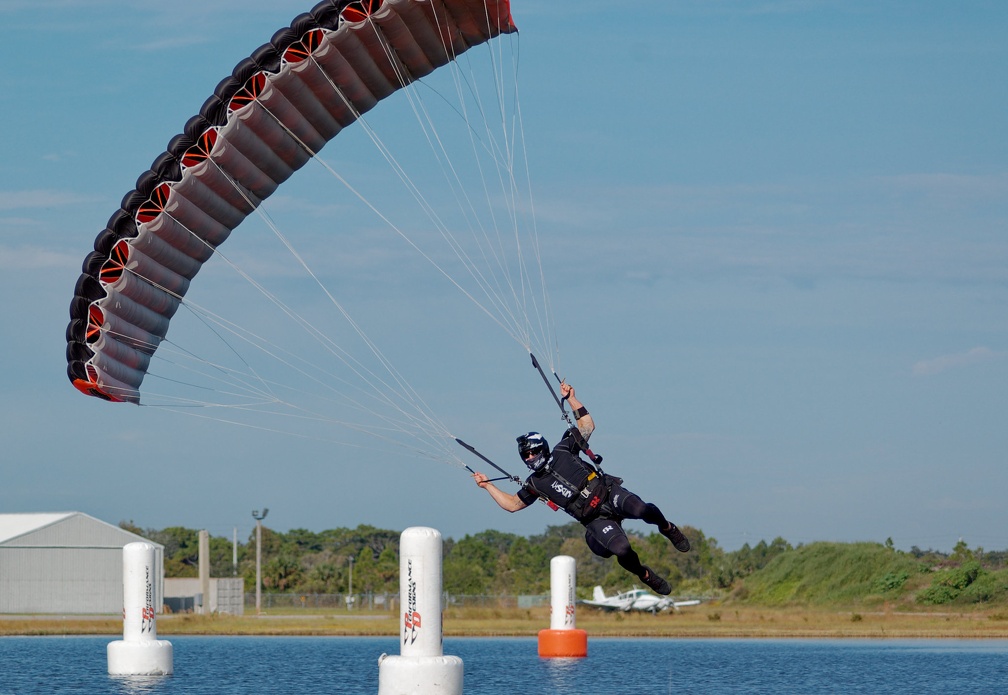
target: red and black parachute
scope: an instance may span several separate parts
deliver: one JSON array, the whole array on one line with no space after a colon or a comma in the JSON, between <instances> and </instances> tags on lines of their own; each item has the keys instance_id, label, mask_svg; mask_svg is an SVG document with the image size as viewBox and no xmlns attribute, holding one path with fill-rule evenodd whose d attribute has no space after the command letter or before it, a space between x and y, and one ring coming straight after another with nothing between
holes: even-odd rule
<instances>
[{"instance_id":1,"label":"red and black parachute","mask_svg":"<svg viewBox=\"0 0 1008 695\"><path fill-rule=\"evenodd\" d=\"M141 177L96 239L76 285L67 332L68 377L81 392L110 401L140 403L139 388L149 364L194 276L236 226L339 132L387 96L453 60L457 55L498 35L515 31L508 0L325 0L281 30L234 69Z\"/></svg>"}]
</instances>

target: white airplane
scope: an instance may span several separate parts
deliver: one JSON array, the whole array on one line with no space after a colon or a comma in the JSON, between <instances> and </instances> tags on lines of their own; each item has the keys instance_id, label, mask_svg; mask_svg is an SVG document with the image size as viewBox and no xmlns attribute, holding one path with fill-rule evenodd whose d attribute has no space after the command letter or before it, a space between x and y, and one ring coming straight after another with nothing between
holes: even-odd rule
<instances>
[{"instance_id":1,"label":"white airplane","mask_svg":"<svg viewBox=\"0 0 1008 695\"><path fill-rule=\"evenodd\" d=\"M617 610L626 612L631 610L646 611L655 613L671 608L678 611L680 607L699 605L701 600L692 600L676 601L669 597L661 597L641 588L636 588L606 598L602 586L595 586L593 592L593 600L582 600L581 603L607 610Z\"/></svg>"}]
</instances>

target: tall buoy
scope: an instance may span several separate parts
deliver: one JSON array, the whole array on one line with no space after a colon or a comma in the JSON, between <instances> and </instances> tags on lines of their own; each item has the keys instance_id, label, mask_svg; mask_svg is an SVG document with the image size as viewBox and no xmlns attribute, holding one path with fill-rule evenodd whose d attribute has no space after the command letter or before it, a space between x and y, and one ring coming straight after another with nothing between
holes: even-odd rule
<instances>
[{"instance_id":1,"label":"tall buoy","mask_svg":"<svg viewBox=\"0 0 1008 695\"><path fill-rule=\"evenodd\" d=\"M155 547L149 543L133 542L123 547L123 640L111 642L107 646L108 674L113 675L169 675L173 673L173 650L171 642L157 639L154 583L156 579Z\"/></svg>"},{"instance_id":2,"label":"tall buoy","mask_svg":"<svg viewBox=\"0 0 1008 695\"><path fill-rule=\"evenodd\" d=\"M540 657L587 657L587 632L576 628L576 567L575 558L568 556L557 556L552 558L550 563L551 609L550 629L541 630L538 634L538 653Z\"/></svg>"},{"instance_id":3,"label":"tall buoy","mask_svg":"<svg viewBox=\"0 0 1008 695\"><path fill-rule=\"evenodd\" d=\"M379 660L379 695L461 695L463 684L463 663L460 657L443 655L442 635L442 536L435 528L411 527L402 532L400 542L400 656L382 654Z\"/></svg>"}]
</instances>

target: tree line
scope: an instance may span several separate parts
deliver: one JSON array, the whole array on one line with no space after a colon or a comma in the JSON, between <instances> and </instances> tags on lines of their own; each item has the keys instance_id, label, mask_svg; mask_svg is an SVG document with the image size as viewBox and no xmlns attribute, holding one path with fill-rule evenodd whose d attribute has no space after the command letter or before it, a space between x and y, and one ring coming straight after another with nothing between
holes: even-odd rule
<instances>
[{"instance_id":1,"label":"tree line","mask_svg":"<svg viewBox=\"0 0 1008 695\"><path fill-rule=\"evenodd\" d=\"M595 557L583 541L584 528L575 522L549 527L542 534L526 536L489 530L455 539L446 536L443 541L443 589L450 594L480 596L540 595L549 593L549 562L555 555L569 555L576 559L579 597L588 598L594 585L602 585L608 592L626 590L638 582L614 561ZM399 590L399 532L365 525L314 532L296 528L285 533L262 526L262 580L264 592L312 594L348 594L352 574L352 593L395 593ZM743 599L746 593L738 588L773 562L782 567L800 557L803 546L796 547L780 537L727 552L697 528L684 527L693 549L687 554L678 553L663 535L655 533L644 535L627 530L643 561L668 578L675 595L728 596L734 591ZM198 577L198 530L181 527L143 529L125 520L119 526L164 546L166 577ZM908 553L895 551L890 540L885 544L870 544L920 568L958 567L970 561L979 569L1002 570L1008 562L1008 552L987 553L981 548L971 551L961 542L951 555L915 547ZM230 538L210 535L210 573L216 577L243 576L247 592L255 590L255 533L237 547L237 567L233 561L233 544ZM890 570L897 578L902 570Z\"/></svg>"}]
</instances>

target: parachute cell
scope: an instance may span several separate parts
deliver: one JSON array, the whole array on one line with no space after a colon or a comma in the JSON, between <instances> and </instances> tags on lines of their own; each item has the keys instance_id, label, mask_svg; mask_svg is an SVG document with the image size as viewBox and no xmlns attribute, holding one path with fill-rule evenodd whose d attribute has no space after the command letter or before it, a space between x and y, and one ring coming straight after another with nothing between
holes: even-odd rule
<instances>
[{"instance_id":1,"label":"parachute cell","mask_svg":"<svg viewBox=\"0 0 1008 695\"><path fill-rule=\"evenodd\" d=\"M227 77L143 175L94 242L95 251L86 258L71 304L67 338L68 377L79 391L108 401L140 403L139 389L152 356L166 336L169 323L201 266L251 212L331 139L388 95L454 60L457 55L500 34L516 32L507 0L325 0L280 30Z\"/></svg>"}]
</instances>

